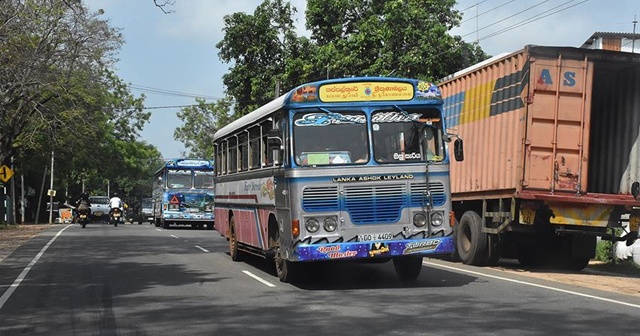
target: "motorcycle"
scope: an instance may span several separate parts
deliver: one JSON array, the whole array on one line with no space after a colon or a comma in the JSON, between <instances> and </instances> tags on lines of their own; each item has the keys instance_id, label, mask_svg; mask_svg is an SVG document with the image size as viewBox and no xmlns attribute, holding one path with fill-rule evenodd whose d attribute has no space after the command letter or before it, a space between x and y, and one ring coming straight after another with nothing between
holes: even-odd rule
<instances>
[{"instance_id":1,"label":"motorcycle","mask_svg":"<svg viewBox=\"0 0 640 336\"><path fill-rule=\"evenodd\" d=\"M80 227L84 228L87 226L85 225L89 223L89 211L79 210L77 212L77 222L82 226Z\"/></svg>"},{"instance_id":2,"label":"motorcycle","mask_svg":"<svg viewBox=\"0 0 640 336\"><path fill-rule=\"evenodd\" d=\"M121 209L119 208L112 208L111 211L110 220L109 224L114 224L112 225L117 226L119 222L123 223L123 214Z\"/></svg>"}]
</instances>

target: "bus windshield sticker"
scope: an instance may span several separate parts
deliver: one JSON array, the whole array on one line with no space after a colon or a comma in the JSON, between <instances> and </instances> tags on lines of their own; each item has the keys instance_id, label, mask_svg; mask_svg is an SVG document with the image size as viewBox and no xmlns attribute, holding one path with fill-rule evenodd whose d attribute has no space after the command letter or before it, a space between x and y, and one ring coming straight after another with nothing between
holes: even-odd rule
<instances>
[{"instance_id":1,"label":"bus windshield sticker","mask_svg":"<svg viewBox=\"0 0 640 336\"><path fill-rule=\"evenodd\" d=\"M440 89L435 84L427 82L421 81L417 84L416 98L421 99L419 98L425 99L430 98L441 99L442 97Z\"/></svg>"},{"instance_id":2,"label":"bus windshield sticker","mask_svg":"<svg viewBox=\"0 0 640 336\"><path fill-rule=\"evenodd\" d=\"M410 114L394 111L390 111L388 112L381 112L377 113L372 116L372 123L384 123L405 122L411 122L419 120L422 115L417 113Z\"/></svg>"},{"instance_id":3,"label":"bus windshield sticker","mask_svg":"<svg viewBox=\"0 0 640 336\"><path fill-rule=\"evenodd\" d=\"M345 115L334 112L327 111L326 113L310 113L306 114L301 118L295 121L295 126L323 126L341 124L366 124L366 117L363 115Z\"/></svg>"}]
</instances>

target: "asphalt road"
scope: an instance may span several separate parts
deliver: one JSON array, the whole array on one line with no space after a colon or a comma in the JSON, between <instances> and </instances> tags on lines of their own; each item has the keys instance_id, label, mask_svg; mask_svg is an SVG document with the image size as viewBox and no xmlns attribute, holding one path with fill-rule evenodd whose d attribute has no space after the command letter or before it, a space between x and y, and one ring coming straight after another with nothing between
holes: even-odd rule
<instances>
[{"instance_id":1,"label":"asphalt road","mask_svg":"<svg viewBox=\"0 0 640 336\"><path fill-rule=\"evenodd\" d=\"M293 284L279 283L273 267L256 258L248 257L245 262L232 262L227 252L227 242L214 231L175 228L162 230L150 225L123 225L89 224L87 228L59 226L44 231L0 263L0 336L17 335L464 335L635 335L640 331L640 299L545 281L483 268L427 259L418 281L410 286L404 286L397 280L392 264L324 264L308 268L303 282Z\"/></svg>"}]
</instances>

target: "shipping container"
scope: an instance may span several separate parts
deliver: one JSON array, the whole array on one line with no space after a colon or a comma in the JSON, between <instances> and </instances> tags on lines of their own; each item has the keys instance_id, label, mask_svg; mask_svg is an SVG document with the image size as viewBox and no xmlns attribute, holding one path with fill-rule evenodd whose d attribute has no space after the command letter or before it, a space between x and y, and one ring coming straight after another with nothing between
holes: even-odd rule
<instances>
[{"instance_id":1,"label":"shipping container","mask_svg":"<svg viewBox=\"0 0 640 336\"><path fill-rule=\"evenodd\" d=\"M522 50L498 56L445 78L439 83L445 103L445 114L449 132L458 135L465 143L465 161L451 163L451 187L457 221L457 252L464 263L478 265L493 264L501 257L514 257L526 265L554 265L571 269L583 269L595 255L596 238L617 239L614 230L629 221L631 229L623 238L631 242L637 237L638 207L640 203L632 194L632 186L640 180L640 55L622 52L565 47L525 46Z\"/></svg>"}]
</instances>

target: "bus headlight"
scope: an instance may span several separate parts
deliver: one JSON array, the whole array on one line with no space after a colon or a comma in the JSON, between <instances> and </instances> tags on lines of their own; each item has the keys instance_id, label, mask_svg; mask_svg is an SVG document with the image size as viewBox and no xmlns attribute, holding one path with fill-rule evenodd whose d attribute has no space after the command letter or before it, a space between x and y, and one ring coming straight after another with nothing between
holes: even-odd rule
<instances>
[{"instance_id":1,"label":"bus headlight","mask_svg":"<svg viewBox=\"0 0 640 336\"><path fill-rule=\"evenodd\" d=\"M435 212L431 214L431 225L434 226L441 226L444 222L444 217L442 213L440 212Z\"/></svg>"},{"instance_id":2,"label":"bus headlight","mask_svg":"<svg viewBox=\"0 0 640 336\"><path fill-rule=\"evenodd\" d=\"M426 215L424 213L420 212L416 213L415 213L413 217L413 224L417 227L422 227L426 225L427 221Z\"/></svg>"},{"instance_id":3,"label":"bus headlight","mask_svg":"<svg viewBox=\"0 0 640 336\"><path fill-rule=\"evenodd\" d=\"M335 218L331 217L324 219L324 221L323 226L325 231L329 232L333 232L336 230L337 226L337 222Z\"/></svg>"},{"instance_id":4,"label":"bus headlight","mask_svg":"<svg viewBox=\"0 0 640 336\"><path fill-rule=\"evenodd\" d=\"M306 228L308 232L314 233L318 231L320 226L318 220L314 218L310 218L306 220L305 224L305 228Z\"/></svg>"}]
</instances>

